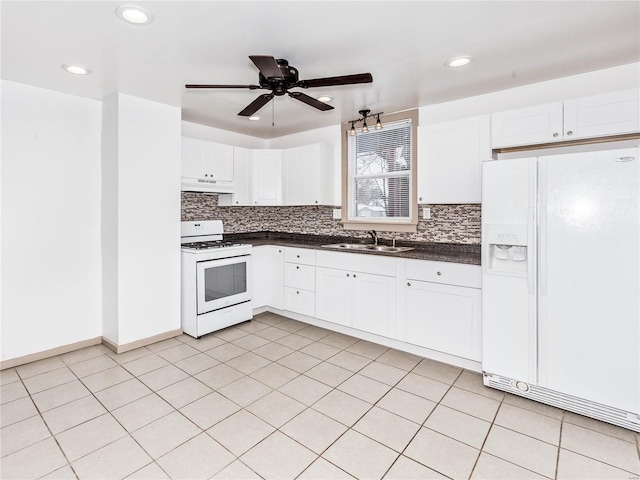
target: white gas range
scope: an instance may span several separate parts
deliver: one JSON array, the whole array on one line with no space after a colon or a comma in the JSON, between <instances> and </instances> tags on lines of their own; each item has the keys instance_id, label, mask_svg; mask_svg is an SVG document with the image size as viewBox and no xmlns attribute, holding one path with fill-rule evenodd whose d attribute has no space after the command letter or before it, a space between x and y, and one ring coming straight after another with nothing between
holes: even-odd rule
<instances>
[{"instance_id":1,"label":"white gas range","mask_svg":"<svg viewBox=\"0 0 640 480\"><path fill-rule=\"evenodd\" d=\"M188 222L181 222L181 280L182 284L181 305L182 328L185 333L197 338L208 333L251 319L253 315L252 300L252 280L251 245L223 241L223 225L221 219L212 221Z\"/></svg>"}]
</instances>

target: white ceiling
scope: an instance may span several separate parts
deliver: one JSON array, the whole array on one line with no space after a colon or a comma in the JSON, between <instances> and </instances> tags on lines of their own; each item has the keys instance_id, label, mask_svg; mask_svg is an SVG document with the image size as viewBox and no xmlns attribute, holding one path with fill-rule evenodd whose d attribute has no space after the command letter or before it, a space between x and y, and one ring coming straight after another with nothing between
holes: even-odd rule
<instances>
[{"instance_id":1,"label":"white ceiling","mask_svg":"<svg viewBox=\"0 0 640 480\"><path fill-rule=\"evenodd\" d=\"M116 91L181 107L183 119L262 138L270 138L344 122L359 116L357 111L365 107L374 111L392 112L634 62L640 61L640 2L636 1L293 1L78 1L1 1L1 78L99 100ZM308 89L303 92L313 96L332 95L335 111L321 112L287 96L277 97L258 112L264 119L254 123L236 114L266 90L185 90L184 83L235 84L258 84L258 72L248 55L268 55L289 60L305 79L369 72L373 75L373 84ZM123 23L114 12L123 3L140 5L154 13L154 21L145 27ZM80 63L94 72L86 77L72 76L61 69L63 63ZM472 64L456 70L444 66L445 60L458 55L473 55Z\"/></svg>"}]
</instances>

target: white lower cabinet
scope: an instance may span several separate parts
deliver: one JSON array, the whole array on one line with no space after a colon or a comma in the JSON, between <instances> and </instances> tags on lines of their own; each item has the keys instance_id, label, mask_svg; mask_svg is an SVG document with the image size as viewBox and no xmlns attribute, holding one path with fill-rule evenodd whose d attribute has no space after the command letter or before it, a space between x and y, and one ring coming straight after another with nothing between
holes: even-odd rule
<instances>
[{"instance_id":1,"label":"white lower cabinet","mask_svg":"<svg viewBox=\"0 0 640 480\"><path fill-rule=\"evenodd\" d=\"M392 338L396 336L397 306L396 283L396 277L363 273L353 273L351 288L352 293L351 297L352 303L351 310L353 327L368 332Z\"/></svg>"},{"instance_id":2,"label":"white lower cabinet","mask_svg":"<svg viewBox=\"0 0 640 480\"><path fill-rule=\"evenodd\" d=\"M477 362L481 361L481 266L470 265L295 248L269 246L254 248L254 282L261 282L255 286L254 308L264 306L310 317L407 343L443 354Z\"/></svg>"},{"instance_id":3,"label":"white lower cabinet","mask_svg":"<svg viewBox=\"0 0 640 480\"><path fill-rule=\"evenodd\" d=\"M399 339L423 347L464 358L477 361L481 361L481 266L414 260L405 260L403 276L399 281L400 308L398 327Z\"/></svg>"},{"instance_id":4,"label":"white lower cabinet","mask_svg":"<svg viewBox=\"0 0 640 480\"><path fill-rule=\"evenodd\" d=\"M445 353L473 360L480 361L481 330L480 315L480 289L447 285L421 281L412 280L406 282L405 307L405 341Z\"/></svg>"},{"instance_id":5,"label":"white lower cabinet","mask_svg":"<svg viewBox=\"0 0 640 480\"><path fill-rule=\"evenodd\" d=\"M389 337L395 336L396 313L396 278L394 277L320 267L316 268L316 317L330 322Z\"/></svg>"},{"instance_id":6,"label":"white lower cabinet","mask_svg":"<svg viewBox=\"0 0 640 480\"><path fill-rule=\"evenodd\" d=\"M318 252L318 265L316 269L316 317L320 319L372 333L389 337L395 337L396 329L397 308L396 287L396 260L388 257L375 257L348 253Z\"/></svg>"},{"instance_id":7,"label":"white lower cabinet","mask_svg":"<svg viewBox=\"0 0 640 480\"><path fill-rule=\"evenodd\" d=\"M352 322L351 315L351 295L348 290L351 278L347 276L348 272L336 269L323 267L316 267L316 317L320 319L346 326L351 326Z\"/></svg>"},{"instance_id":8,"label":"white lower cabinet","mask_svg":"<svg viewBox=\"0 0 640 480\"><path fill-rule=\"evenodd\" d=\"M315 314L315 285L316 279L315 254L314 250L294 248L286 248L285 256L284 275L284 309L293 312L313 317Z\"/></svg>"}]
</instances>

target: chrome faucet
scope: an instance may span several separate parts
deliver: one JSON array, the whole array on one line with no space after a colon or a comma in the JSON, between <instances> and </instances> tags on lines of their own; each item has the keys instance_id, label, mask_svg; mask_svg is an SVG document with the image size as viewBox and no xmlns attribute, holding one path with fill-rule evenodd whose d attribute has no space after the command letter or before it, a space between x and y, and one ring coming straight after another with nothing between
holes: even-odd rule
<instances>
[{"instance_id":1,"label":"chrome faucet","mask_svg":"<svg viewBox=\"0 0 640 480\"><path fill-rule=\"evenodd\" d=\"M378 243L378 236L375 230L372 230L367 232L372 238L374 242L374 245L377 245Z\"/></svg>"}]
</instances>

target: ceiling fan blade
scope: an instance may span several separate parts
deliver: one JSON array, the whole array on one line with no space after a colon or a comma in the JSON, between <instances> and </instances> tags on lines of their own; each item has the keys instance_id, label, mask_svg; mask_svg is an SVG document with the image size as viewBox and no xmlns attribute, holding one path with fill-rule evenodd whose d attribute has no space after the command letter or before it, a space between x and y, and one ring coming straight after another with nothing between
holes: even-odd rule
<instances>
[{"instance_id":1,"label":"ceiling fan blade","mask_svg":"<svg viewBox=\"0 0 640 480\"><path fill-rule=\"evenodd\" d=\"M335 108L329 105L303 93L299 92L287 92L293 98L309 105L317 109L324 111L331 110Z\"/></svg>"},{"instance_id":2,"label":"ceiling fan blade","mask_svg":"<svg viewBox=\"0 0 640 480\"><path fill-rule=\"evenodd\" d=\"M197 84L186 84L184 88L197 89L203 89L208 88L217 89L240 88L244 88L253 90L254 89L259 89L263 87L256 85L219 85Z\"/></svg>"},{"instance_id":3,"label":"ceiling fan blade","mask_svg":"<svg viewBox=\"0 0 640 480\"><path fill-rule=\"evenodd\" d=\"M373 80L371 73L360 73L362 74L357 74L341 76L321 78L318 79L304 80L297 82L296 86L304 88L345 85L367 83L371 83Z\"/></svg>"},{"instance_id":4,"label":"ceiling fan blade","mask_svg":"<svg viewBox=\"0 0 640 480\"><path fill-rule=\"evenodd\" d=\"M270 56L258 56L254 55L249 57L260 71L260 72L266 79L275 78L284 78L279 66L274 57Z\"/></svg>"},{"instance_id":5,"label":"ceiling fan blade","mask_svg":"<svg viewBox=\"0 0 640 480\"><path fill-rule=\"evenodd\" d=\"M263 94L258 97L250 104L244 109L237 114L240 116L251 116L254 114L270 101L274 96L274 94Z\"/></svg>"}]
</instances>

